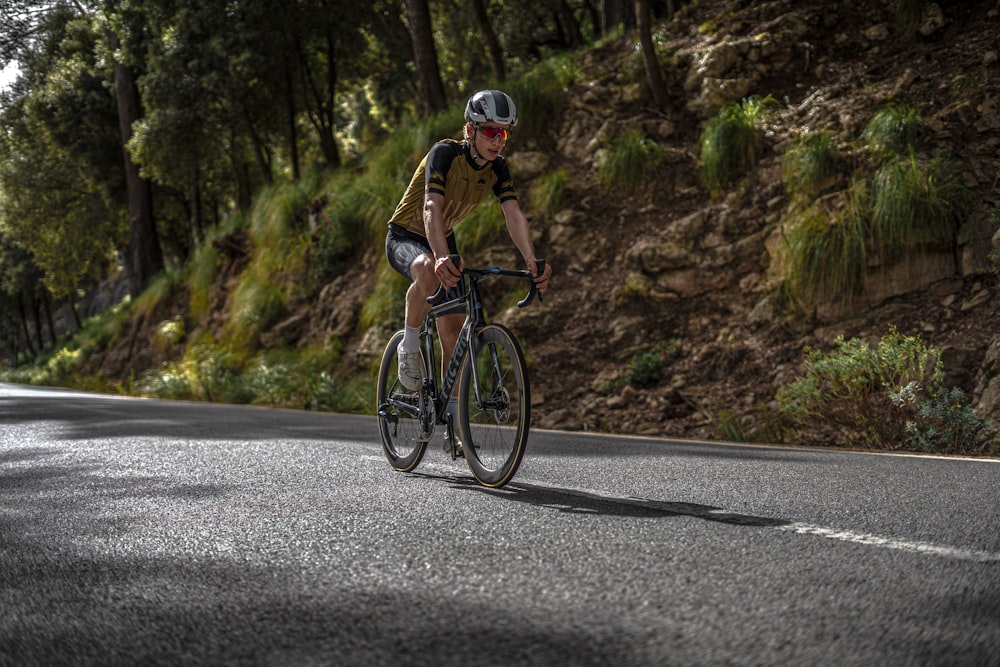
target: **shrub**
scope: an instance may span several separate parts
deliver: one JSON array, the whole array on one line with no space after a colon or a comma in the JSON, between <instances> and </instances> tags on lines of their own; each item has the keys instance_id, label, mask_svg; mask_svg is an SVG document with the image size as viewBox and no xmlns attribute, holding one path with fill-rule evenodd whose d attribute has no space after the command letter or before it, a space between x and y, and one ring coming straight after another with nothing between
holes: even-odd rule
<instances>
[{"instance_id":1,"label":"shrub","mask_svg":"<svg viewBox=\"0 0 1000 667\"><path fill-rule=\"evenodd\" d=\"M359 327L366 329L379 324L386 324L390 327L395 328L402 326L405 309L405 295L409 285L408 279L394 270L387 262L383 262L375 287L364 303L359 318Z\"/></svg>"},{"instance_id":2,"label":"shrub","mask_svg":"<svg viewBox=\"0 0 1000 667\"><path fill-rule=\"evenodd\" d=\"M646 137L639 130L629 130L613 141L597 171L597 180L605 190L619 188L630 194L638 192L642 185L655 178L667 161L666 153L656 142Z\"/></svg>"},{"instance_id":3,"label":"shrub","mask_svg":"<svg viewBox=\"0 0 1000 667\"><path fill-rule=\"evenodd\" d=\"M708 122L701 136L701 175L704 183L712 193L717 193L727 188L756 164L761 149L762 135L760 125L767 112L767 107L775 101L770 96L763 98L754 96L723 108Z\"/></svg>"},{"instance_id":4,"label":"shrub","mask_svg":"<svg viewBox=\"0 0 1000 667\"><path fill-rule=\"evenodd\" d=\"M551 58L541 63L522 77L509 80L504 86L505 91L513 98L517 107L519 121L512 138L518 141L527 141L540 139L552 126L552 119L565 104L567 87L575 81L578 75L571 56L562 55Z\"/></svg>"},{"instance_id":5,"label":"shrub","mask_svg":"<svg viewBox=\"0 0 1000 667\"><path fill-rule=\"evenodd\" d=\"M904 105L897 105L880 110L869 120L862 132L862 138L870 149L879 157L886 157L893 154L905 154L916 148L917 141L925 134L927 129L918 110Z\"/></svg>"},{"instance_id":6,"label":"shrub","mask_svg":"<svg viewBox=\"0 0 1000 667\"><path fill-rule=\"evenodd\" d=\"M905 424L905 437L908 448L923 452L963 454L968 453L981 453L986 439L990 434L988 423L978 417L960 388L939 389L932 395L923 397L917 383L912 382L890 396L895 407L910 415Z\"/></svg>"},{"instance_id":7,"label":"shrub","mask_svg":"<svg viewBox=\"0 0 1000 667\"><path fill-rule=\"evenodd\" d=\"M534 209L549 217L553 216L561 210L565 202L566 196L566 186L570 172L564 169L559 169L548 173L539 178L532 188L532 205Z\"/></svg>"},{"instance_id":8,"label":"shrub","mask_svg":"<svg viewBox=\"0 0 1000 667\"><path fill-rule=\"evenodd\" d=\"M864 289L868 258L875 257L884 262L892 262L904 257L908 250L923 244L949 242L968 210L970 200L966 191L943 160L935 158L924 168L912 153L907 160L893 155L884 161L870 180L855 179L846 193L845 204L832 214L816 203L802 209L794 209L785 223L790 257L785 274L785 286L800 299L811 301L818 294L847 302Z\"/></svg>"},{"instance_id":9,"label":"shrub","mask_svg":"<svg viewBox=\"0 0 1000 667\"><path fill-rule=\"evenodd\" d=\"M456 230L456 240L461 251L468 256L474 256L486 248L502 240L506 227L500 206L494 200L476 208L463 222Z\"/></svg>"},{"instance_id":10,"label":"shrub","mask_svg":"<svg viewBox=\"0 0 1000 667\"><path fill-rule=\"evenodd\" d=\"M832 143L831 135L827 132L814 132L801 137L794 142L783 160L783 174L787 191L792 195L812 196L830 186L836 179L839 168L839 157Z\"/></svg>"},{"instance_id":11,"label":"shrub","mask_svg":"<svg viewBox=\"0 0 1000 667\"><path fill-rule=\"evenodd\" d=\"M909 247L930 241L946 241L951 239L967 209L968 197L965 189L941 159L935 159L924 169L918 163L913 153L905 161L897 156L889 157L876 172L872 186L871 213L871 240L878 255L886 260L897 259Z\"/></svg>"},{"instance_id":12,"label":"shrub","mask_svg":"<svg viewBox=\"0 0 1000 667\"><path fill-rule=\"evenodd\" d=\"M791 294L807 303L813 301L817 294L833 295L839 300L848 301L863 290L867 266L866 253L867 233L863 210L865 195L865 183L860 181L851 186L846 205L831 218L823 208L817 205L795 212L787 225L789 229L787 239L789 258L785 273L785 284Z\"/></svg>"},{"instance_id":13,"label":"shrub","mask_svg":"<svg viewBox=\"0 0 1000 667\"><path fill-rule=\"evenodd\" d=\"M630 363L628 371L624 379L624 383L639 388L652 386L657 384L661 381L667 361L674 358L679 354L680 346L678 341L661 341L648 351L635 355Z\"/></svg>"},{"instance_id":14,"label":"shrub","mask_svg":"<svg viewBox=\"0 0 1000 667\"><path fill-rule=\"evenodd\" d=\"M224 341L233 345L234 349L240 349L247 353L251 352L258 344L260 334L276 323L284 311L285 302L280 290L270 278L265 276L257 264L242 273L240 280L231 297L229 315L224 325L223 334Z\"/></svg>"},{"instance_id":15,"label":"shrub","mask_svg":"<svg viewBox=\"0 0 1000 667\"><path fill-rule=\"evenodd\" d=\"M944 388L939 352L914 336L904 336L891 326L889 333L881 338L876 351L860 340L838 337L835 350L826 355L812 348L806 351L806 374L778 392L777 398L782 415L803 434L814 433L845 445L894 450L908 448L922 451L976 453L983 451L986 428L975 416L959 393Z\"/></svg>"}]
</instances>

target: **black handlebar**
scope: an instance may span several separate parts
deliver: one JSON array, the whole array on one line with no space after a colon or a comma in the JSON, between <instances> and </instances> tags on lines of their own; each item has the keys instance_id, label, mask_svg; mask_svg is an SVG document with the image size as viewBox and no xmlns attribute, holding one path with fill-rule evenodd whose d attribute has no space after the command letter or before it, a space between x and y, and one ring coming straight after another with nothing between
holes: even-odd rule
<instances>
[{"instance_id":1,"label":"black handlebar","mask_svg":"<svg viewBox=\"0 0 1000 667\"><path fill-rule=\"evenodd\" d=\"M530 279L528 294L517 303L518 307L523 308L530 304L536 297L542 302L542 294L532 278L542 275L545 269L545 259L536 259L537 272L533 274L526 270L516 270L491 267L461 270L463 274L470 274L482 277L497 275L508 277ZM445 299L446 289L440 284L435 294L427 298L427 302L432 306L440 305ZM456 254L452 254L448 256L457 269L461 265L461 257Z\"/></svg>"}]
</instances>

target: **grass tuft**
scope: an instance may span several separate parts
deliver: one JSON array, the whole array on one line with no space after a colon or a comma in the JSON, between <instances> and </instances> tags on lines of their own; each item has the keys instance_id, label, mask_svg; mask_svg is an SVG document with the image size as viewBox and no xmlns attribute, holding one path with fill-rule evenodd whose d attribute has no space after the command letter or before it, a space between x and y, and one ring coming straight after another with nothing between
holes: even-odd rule
<instances>
[{"instance_id":1,"label":"grass tuft","mask_svg":"<svg viewBox=\"0 0 1000 667\"><path fill-rule=\"evenodd\" d=\"M723 191L744 175L755 165L762 147L762 136L761 125L770 105L774 104L774 99L769 96L765 98L754 96L745 99L739 103L724 107L708 122L701 136L701 174L703 182L714 195Z\"/></svg>"}]
</instances>

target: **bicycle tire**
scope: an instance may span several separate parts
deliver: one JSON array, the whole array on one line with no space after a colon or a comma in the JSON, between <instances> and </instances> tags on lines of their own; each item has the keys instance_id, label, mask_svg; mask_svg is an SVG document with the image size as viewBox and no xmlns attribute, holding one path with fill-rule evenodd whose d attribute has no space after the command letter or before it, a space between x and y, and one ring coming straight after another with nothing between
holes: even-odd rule
<instances>
[{"instance_id":1,"label":"bicycle tire","mask_svg":"<svg viewBox=\"0 0 1000 667\"><path fill-rule=\"evenodd\" d=\"M427 440L422 435L422 423L427 417L427 410L433 411L429 396L422 390L414 392L403 387L398 378L397 347L403 336L403 332L399 331L391 338L384 351L378 373L376 406L382 449L389 463L396 471L407 472L414 470L420 462L426 450Z\"/></svg>"},{"instance_id":2,"label":"bicycle tire","mask_svg":"<svg viewBox=\"0 0 1000 667\"><path fill-rule=\"evenodd\" d=\"M518 342L510 330L499 324L489 324L476 333L475 360L470 352L463 365L459 393L459 422L466 461L477 482L484 486L498 488L509 482L517 471L525 454L530 422L530 392L525 358ZM476 364L482 404L477 404L475 381L471 367Z\"/></svg>"}]
</instances>

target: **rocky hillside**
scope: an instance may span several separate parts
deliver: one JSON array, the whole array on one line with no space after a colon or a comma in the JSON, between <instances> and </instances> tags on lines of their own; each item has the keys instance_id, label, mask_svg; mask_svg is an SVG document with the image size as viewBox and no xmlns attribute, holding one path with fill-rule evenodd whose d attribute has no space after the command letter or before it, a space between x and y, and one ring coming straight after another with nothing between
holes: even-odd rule
<instances>
[{"instance_id":1,"label":"rocky hillside","mask_svg":"<svg viewBox=\"0 0 1000 667\"><path fill-rule=\"evenodd\" d=\"M510 158L524 176L563 166L573 172L571 204L545 226L540 242L558 271L545 306L508 316L528 340L536 392L535 423L545 427L714 438L726 420L744 435L767 439L769 404L777 389L800 372L804 346L828 349L837 335L877 340L891 324L943 350L950 383L962 387L996 424L1000 421L1000 309L987 255L997 243L997 185L1000 151L1000 3L967 1L943 9L929 5L914 33L898 30L892 3L801 3L701 1L668 23L672 108L662 113L651 112L642 84L629 83L629 50L621 43L610 44L582 58L583 80L567 94L569 110L554 122L555 146L524 147ZM774 306L776 275L780 269L781 222L790 204L782 183L782 157L791 137L807 129L827 129L846 145L857 140L864 123L880 108L900 102L919 108L933 132L934 147L954 157L980 206L959 233L959 248L925 253L897 266L873 267L865 297L846 309L823 304L810 316L786 314ZM698 179L698 141L707 113L749 94L771 95L782 104L769 120L765 154L746 186L720 198L709 198ZM606 139L628 127L640 127L669 150L674 166L664 181L633 197L596 190L593 175ZM627 373L634 358L660 341L667 342L669 363L660 385L640 390L613 382Z\"/></svg>"},{"instance_id":2,"label":"rocky hillside","mask_svg":"<svg viewBox=\"0 0 1000 667\"><path fill-rule=\"evenodd\" d=\"M1000 1L929 4L911 29L897 23L893 3L699 0L665 24L669 109L652 110L630 39L611 42L579 57L580 81L566 92L566 110L551 120L550 141L510 145L509 156L522 192L528 193L535 178L556 168L569 171L567 207L549 220L533 214L539 252L555 266L552 289L543 304L500 314L522 338L531 364L535 427L686 437L772 439L774 393L800 373L805 346L828 350L838 335L876 341L892 325L942 350L949 381L971 395L980 413L1000 425L1000 311L989 254L999 244L1000 194ZM870 266L866 292L846 308L834 299L805 314L784 308L777 297L784 257L783 224L791 203L782 181L782 158L793 137L812 129L828 130L849 155L867 119L891 103L917 107L932 132L930 149L948 155L975 196L974 212L948 247L924 247L896 265ZM327 286L316 300L279 323L262 341L288 344L325 341L332 333L346 342L341 371L366 366L381 352L387 331L357 332L357 316L384 259L375 247L352 273ZM777 102L767 119L764 154L745 182L720 196L710 196L699 180L699 139L706 120L719 106L749 95L772 96ZM665 149L671 165L657 181L632 193L601 190L594 177L610 138L637 127ZM131 346L95 359L109 377L122 370L137 373L170 352L150 356L142 343L150 326L179 313L156 313L130 327ZM638 357L655 349L667 362L661 379L637 389L623 381ZM230 281L245 263L246 244L230 243L231 262L222 279ZM488 261L515 262L514 253L500 249ZM213 300L224 304L226 283L220 282Z\"/></svg>"}]
</instances>

